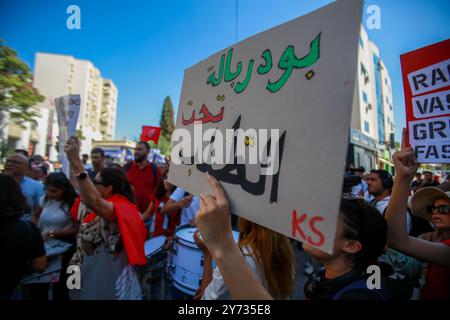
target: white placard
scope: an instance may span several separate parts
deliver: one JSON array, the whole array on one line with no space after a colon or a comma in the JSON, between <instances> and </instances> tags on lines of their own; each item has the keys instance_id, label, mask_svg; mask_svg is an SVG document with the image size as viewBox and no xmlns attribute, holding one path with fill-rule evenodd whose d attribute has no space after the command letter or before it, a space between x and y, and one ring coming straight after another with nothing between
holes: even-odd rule
<instances>
[{"instance_id":1,"label":"white placard","mask_svg":"<svg viewBox=\"0 0 450 320\"><path fill-rule=\"evenodd\" d=\"M360 0L345 0L336 2L316 11L254 36L223 50L193 66L185 71L176 125L177 130L172 137L172 163L168 178L172 183L194 194L211 193L206 177L206 172L220 180L230 200L233 213L327 252L332 252L340 203L350 128L351 114L358 60L357 55L362 5ZM244 129L242 140L234 139L232 129ZM233 142L238 150L245 150L248 154L233 155ZM175 158L180 152L183 156L183 164L177 164ZM184 141L187 133L192 139ZM220 163L221 158L226 160L226 165ZM192 156L195 164L188 164ZM221 150L219 141L226 145Z\"/></svg>"},{"instance_id":2,"label":"white placard","mask_svg":"<svg viewBox=\"0 0 450 320\"><path fill-rule=\"evenodd\" d=\"M70 179L70 168L69 163L66 156L64 152L64 146L68 139L76 133L76 129L80 108L80 95L68 95L55 99L55 106L57 114L58 123L59 129L59 156L62 166L62 171L64 172L68 179Z\"/></svg>"}]
</instances>

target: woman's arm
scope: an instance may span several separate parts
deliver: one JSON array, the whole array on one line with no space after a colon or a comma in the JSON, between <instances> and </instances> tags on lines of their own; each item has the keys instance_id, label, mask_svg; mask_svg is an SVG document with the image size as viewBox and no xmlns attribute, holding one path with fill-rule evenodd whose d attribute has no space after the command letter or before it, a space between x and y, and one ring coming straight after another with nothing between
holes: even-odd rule
<instances>
[{"instance_id":1,"label":"woman's arm","mask_svg":"<svg viewBox=\"0 0 450 320\"><path fill-rule=\"evenodd\" d=\"M393 160L395 168L396 174L390 200L387 208L386 215L388 226L388 245L394 249L421 260L447 266L450 265L450 246L440 243L435 243L420 239L408 236L406 222L404 214L407 210L407 201L410 194L410 184L419 166L412 148L405 148L406 142L406 133L403 129L402 145L401 150L393 155Z\"/></svg>"},{"instance_id":2,"label":"woman's arm","mask_svg":"<svg viewBox=\"0 0 450 320\"><path fill-rule=\"evenodd\" d=\"M107 201L102 198L97 189L88 177L82 180L77 178L77 180L83 202L94 212L99 216L103 218L108 221L112 222L116 220L114 212L114 207L112 203ZM77 137L71 137L67 142L65 146L65 151L68 159L71 165L74 170L74 174L78 174L85 171L85 170L79 155L79 143Z\"/></svg>"},{"instance_id":3,"label":"woman's arm","mask_svg":"<svg viewBox=\"0 0 450 320\"><path fill-rule=\"evenodd\" d=\"M78 232L78 228L76 224L75 224L70 228L65 230L59 231L53 231L53 237L56 238L61 238L73 236L77 234Z\"/></svg>"},{"instance_id":4,"label":"woman's arm","mask_svg":"<svg viewBox=\"0 0 450 320\"><path fill-rule=\"evenodd\" d=\"M214 178L208 175L208 180L215 196L205 195L200 196L201 202L200 209L196 216L196 221L203 239L217 264L224 280L233 299L243 299L266 300L272 298L251 270L239 248L234 240L231 227L231 212L229 208L229 204L221 184Z\"/></svg>"},{"instance_id":5,"label":"woman's arm","mask_svg":"<svg viewBox=\"0 0 450 320\"><path fill-rule=\"evenodd\" d=\"M74 169L71 164L70 167L69 174L70 178L69 180L71 184L75 190L77 194L79 194L80 190L77 179L75 176L74 171L76 169ZM84 166L83 167L84 169Z\"/></svg>"}]
</instances>

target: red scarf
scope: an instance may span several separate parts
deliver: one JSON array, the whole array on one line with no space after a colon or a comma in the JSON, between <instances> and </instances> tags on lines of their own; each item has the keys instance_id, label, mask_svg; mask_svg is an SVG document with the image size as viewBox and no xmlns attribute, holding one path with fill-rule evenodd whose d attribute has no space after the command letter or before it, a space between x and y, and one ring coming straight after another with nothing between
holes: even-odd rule
<instances>
[{"instance_id":1,"label":"red scarf","mask_svg":"<svg viewBox=\"0 0 450 320\"><path fill-rule=\"evenodd\" d=\"M144 246L147 235L147 231L141 216L136 205L128 201L127 198L121 195L116 194L106 200L114 204L114 212L118 222L121 235L127 255L129 264L134 265L146 265L147 261L144 250Z\"/></svg>"},{"instance_id":2,"label":"red scarf","mask_svg":"<svg viewBox=\"0 0 450 320\"><path fill-rule=\"evenodd\" d=\"M147 235L146 229L140 214L136 206L127 200L127 198L121 195L116 194L105 200L114 204L114 213L118 222L120 233L128 259L129 264L134 265L146 265L147 262L144 250L144 245ZM79 196L70 210L73 220L78 222L78 211L81 200ZM82 221L82 223L89 223L96 217L95 213L91 212L86 215Z\"/></svg>"}]
</instances>

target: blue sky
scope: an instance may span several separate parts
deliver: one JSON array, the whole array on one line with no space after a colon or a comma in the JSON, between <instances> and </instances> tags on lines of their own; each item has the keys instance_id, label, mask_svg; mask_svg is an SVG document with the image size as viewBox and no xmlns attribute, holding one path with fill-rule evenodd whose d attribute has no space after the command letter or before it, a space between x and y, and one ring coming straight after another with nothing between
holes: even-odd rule
<instances>
[{"instance_id":1,"label":"blue sky","mask_svg":"<svg viewBox=\"0 0 450 320\"><path fill-rule=\"evenodd\" d=\"M20 57L33 67L35 52L46 52L71 55L79 59L90 60L98 67L104 77L113 79L119 91L116 138L139 136L141 125L158 125L164 98L169 94L176 110L178 106L184 69L234 43L236 39L236 0L141 0L119 1L93 0L39 0L0 0L0 38L6 40L7 44L17 50ZM392 78L396 132L396 140L399 140L401 129L405 123L404 103L399 56L403 53L446 39L450 37L450 0L377 0L365 2L365 9L373 3L381 8L381 30L368 30L370 39L376 43ZM332 2L324 0L238 0L238 41L314 10ZM74 3L81 8L81 30L67 30L66 25L66 8ZM365 13L363 21L368 17Z\"/></svg>"}]
</instances>

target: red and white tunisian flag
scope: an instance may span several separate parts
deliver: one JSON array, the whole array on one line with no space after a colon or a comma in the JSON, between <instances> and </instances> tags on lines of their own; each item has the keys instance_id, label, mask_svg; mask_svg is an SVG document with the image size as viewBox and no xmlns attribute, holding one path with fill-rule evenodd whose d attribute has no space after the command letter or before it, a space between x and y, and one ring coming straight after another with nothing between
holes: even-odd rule
<instances>
[{"instance_id":1,"label":"red and white tunisian flag","mask_svg":"<svg viewBox=\"0 0 450 320\"><path fill-rule=\"evenodd\" d=\"M401 55L401 62L405 99L408 142L414 148L418 161L422 163L450 163L450 39Z\"/></svg>"},{"instance_id":2,"label":"red and white tunisian flag","mask_svg":"<svg viewBox=\"0 0 450 320\"><path fill-rule=\"evenodd\" d=\"M158 144L161 129L160 127L148 126L142 126L142 132L140 138L141 141L147 141L145 142L152 141L156 144Z\"/></svg>"}]
</instances>

